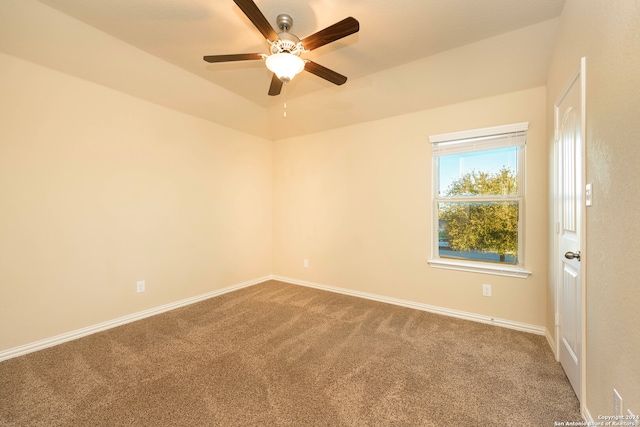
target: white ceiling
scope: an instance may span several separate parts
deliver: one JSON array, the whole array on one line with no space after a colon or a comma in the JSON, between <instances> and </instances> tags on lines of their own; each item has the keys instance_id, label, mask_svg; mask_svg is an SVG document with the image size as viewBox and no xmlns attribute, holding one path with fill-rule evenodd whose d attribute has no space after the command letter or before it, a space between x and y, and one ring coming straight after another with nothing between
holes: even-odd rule
<instances>
[{"instance_id":1,"label":"white ceiling","mask_svg":"<svg viewBox=\"0 0 640 427\"><path fill-rule=\"evenodd\" d=\"M177 82L173 79L162 80L152 71L147 71L147 80L154 83L156 90L142 88L141 64L137 70L123 71L125 66L133 68L137 63L114 64L123 54L109 56L106 47L96 46L96 52L78 49L88 63L93 58L96 70L90 70L90 65L78 63L72 70L73 58L59 59L65 53L29 53L24 41L0 43L0 50L38 62L221 124L267 138L278 139L466 100L545 84L557 22L565 0L254 0L274 28L276 15L287 12L295 22L290 31L301 38L320 30L348 16L354 16L360 23L360 32L302 55L349 77L348 82L339 88L309 73L303 73L287 85L288 117L282 118L283 96L269 97L267 93L271 77L262 60L209 65L201 59L205 55L239 53L268 53L268 43L232 0L38 0L58 12L22 12L22 19L44 20L47 13L62 13L170 64L198 78ZM128 73L129 84L97 70L109 60L108 67ZM70 40L63 40L59 30L52 27L39 40L60 38L59 45L69 49ZM215 98L228 105L222 107L202 97L211 89L203 90L203 78L208 87L215 85ZM17 40L29 31L47 31L26 29L23 22L13 35L8 28L5 33ZM163 94L176 84L183 85L173 89L179 96ZM12 18L5 16L5 24L10 26ZM230 108L235 109L233 116L224 112ZM238 118L238 109L243 111L244 117ZM50 16L45 26L53 26Z\"/></svg>"}]
</instances>

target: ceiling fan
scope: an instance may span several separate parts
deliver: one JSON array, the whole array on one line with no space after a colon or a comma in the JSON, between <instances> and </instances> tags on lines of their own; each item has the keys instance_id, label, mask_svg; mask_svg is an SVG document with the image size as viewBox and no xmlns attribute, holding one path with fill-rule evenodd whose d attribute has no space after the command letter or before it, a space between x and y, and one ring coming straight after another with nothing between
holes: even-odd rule
<instances>
[{"instance_id":1,"label":"ceiling fan","mask_svg":"<svg viewBox=\"0 0 640 427\"><path fill-rule=\"evenodd\" d=\"M303 60L300 55L359 31L359 23L354 17L349 17L337 23L306 37L301 40L293 34L287 31L292 27L293 21L289 15L283 14L277 16L277 25L283 31L277 34L253 0L233 0L266 39L270 46L270 54L251 53L245 54L210 55L203 58L206 62L215 63L248 60L265 60L267 68L274 73L272 79L268 94L272 96L279 95L284 84L288 83L294 76L304 70L337 85L346 83L347 77L307 59Z\"/></svg>"}]
</instances>

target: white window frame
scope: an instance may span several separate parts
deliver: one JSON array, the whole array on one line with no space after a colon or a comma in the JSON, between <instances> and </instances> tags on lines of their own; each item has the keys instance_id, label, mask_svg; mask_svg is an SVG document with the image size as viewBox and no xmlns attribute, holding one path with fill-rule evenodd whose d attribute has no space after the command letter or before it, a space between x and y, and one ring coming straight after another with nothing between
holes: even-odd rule
<instances>
[{"instance_id":1,"label":"white window frame","mask_svg":"<svg viewBox=\"0 0 640 427\"><path fill-rule=\"evenodd\" d=\"M526 136L528 128L528 122L519 123L429 136L429 140L432 145L433 182L432 193L432 243L431 258L427 261L431 267L438 268L522 278L528 277L532 273L524 268L525 254L525 158ZM439 249L438 245L439 235L438 203L444 200L438 195L439 182L438 157L440 156L501 148L512 146L518 146L518 194L501 198L505 200L519 201L518 240L518 265L512 265L500 264L478 261L458 260L439 257ZM457 197L455 201L495 201L496 197L484 198L481 196Z\"/></svg>"}]
</instances>

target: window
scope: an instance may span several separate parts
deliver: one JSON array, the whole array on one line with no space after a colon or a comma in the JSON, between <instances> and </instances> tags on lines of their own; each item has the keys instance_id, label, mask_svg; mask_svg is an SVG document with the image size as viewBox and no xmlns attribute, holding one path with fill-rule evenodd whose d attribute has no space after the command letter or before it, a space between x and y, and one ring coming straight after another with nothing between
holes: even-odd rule
<instances>
[{"instance_id":1,"label":"window","mask_svg":"<svg viewBox=\"0 0 640 427\"><path fill-rule=\"evenodd\" d=\"M429 263L434 267L520 277L527 277L530 273L524 269L524 163L527 123L509 125L431 136L433 164L433 231L432 258Z\"/></svg>"}]
</instances>

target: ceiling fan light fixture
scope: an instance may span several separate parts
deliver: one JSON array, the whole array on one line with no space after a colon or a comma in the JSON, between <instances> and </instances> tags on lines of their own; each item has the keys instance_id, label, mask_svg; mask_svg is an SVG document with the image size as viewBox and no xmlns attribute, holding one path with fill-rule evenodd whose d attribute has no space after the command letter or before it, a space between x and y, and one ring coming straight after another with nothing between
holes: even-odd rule
<instances>
[{"instance_id":1,"label":"ceiling fan light fixture","mask_svg":"<svg viewBox=\"0 0 640 427\"><path fill-rule=\"evenodd\" d=\"M295 35L288 32L294 24L291 16L286 14L277 15L277 23L282 32L277 33L253 0L232 0L263 36L269 44L270 55L257 53L209 55L203 57L204 61L211 63L252 60L265 60L267 67L272 73L268 96L278 96L285 85L303 70L336 85L343 85L348 78L311 60L301 60L300 55L336 41L359 31L359 23L354 17L348 17L308 36L301 40Z\"/></svg>"},{"instance_id":2,"label":"ceiling fan light fixture","mask_svg":"<svg viewBox=\"0 0 640 427\"><path fill-rule=\"evenodd\" d=\"M293 79L293 77L303 71L305 66L305 61L298 56L292 54L290 53L282 52L280 53L272 54L266 58L266 65L269 70L276 74L276 75L282 82L287 83Z\"/></svg>"}]
</instances>

